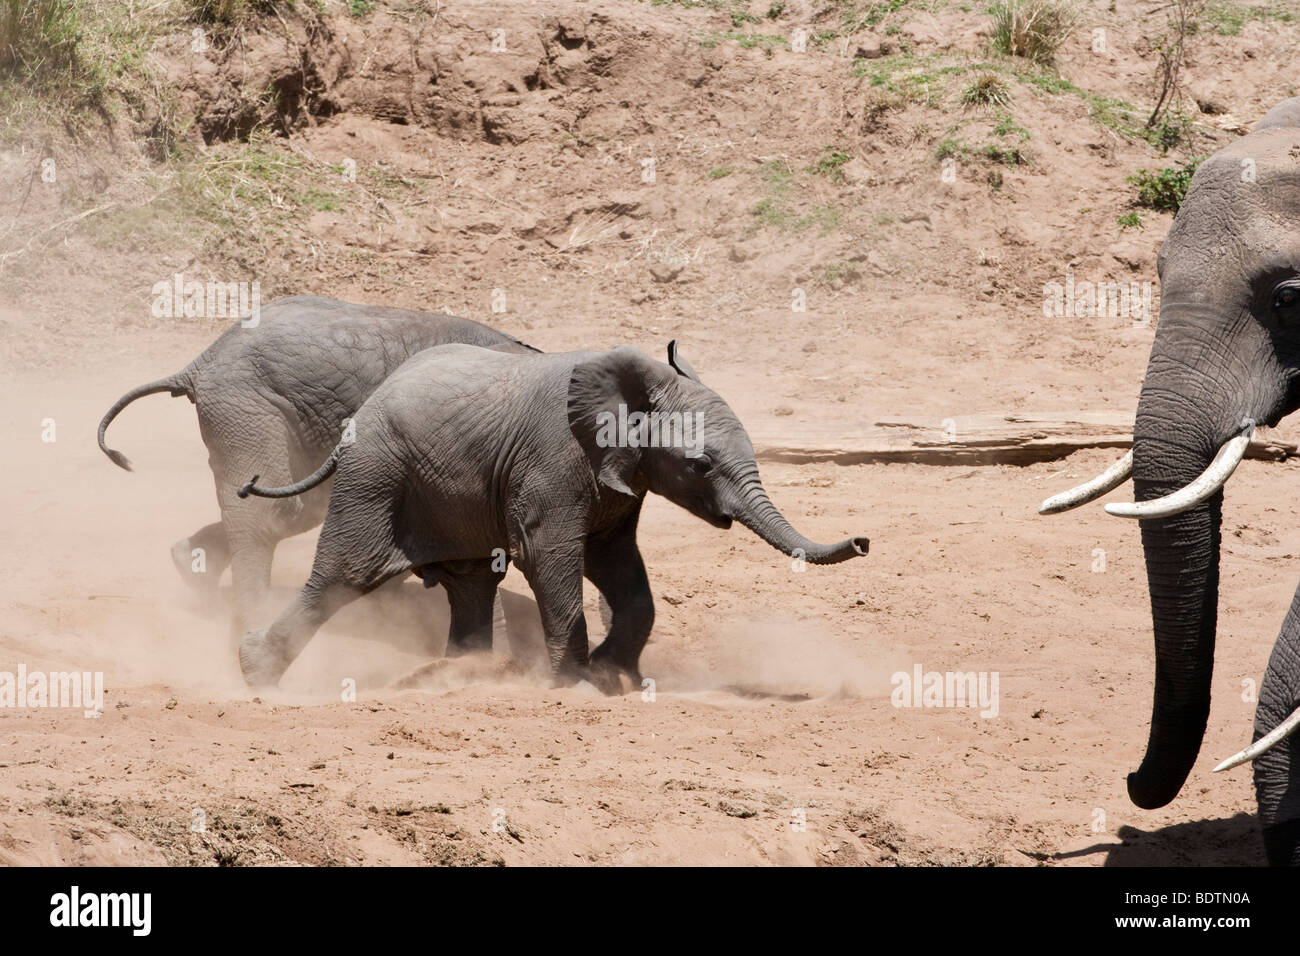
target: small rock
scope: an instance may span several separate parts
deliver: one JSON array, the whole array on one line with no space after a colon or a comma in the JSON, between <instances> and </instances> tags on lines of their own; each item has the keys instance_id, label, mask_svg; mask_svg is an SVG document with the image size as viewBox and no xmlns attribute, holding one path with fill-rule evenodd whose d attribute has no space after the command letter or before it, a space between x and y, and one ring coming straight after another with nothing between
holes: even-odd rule
<instances>
[{"instance_id":1,"label":"small rock","mask_svg":"<svg viewBox=\"0 0 1300 956\"><path fill-rule=\"evenodd\" d=\"M874 178L874 174L870 167L859 158L854 157L841 167L841 172L845 181L851 183L868 183Z\"/></svg>"},{"instance_id":2,"label":"small rock","mask_svg":"<svg viewBox=\"0 0 1300 956\"><path fill-rule=\"evenodd\" d=\"M894 44L891 40L868 36L858 43L854 53L854 59L876 59L889 54L894 50Z\"/></svg>"},{"instance_id":3,"label":"small rock","mask_svg":"<svg viewBox=\"0 0 1300 956\"><path fill-rule=\"evenodd\" d=\"M659 261L650 263L649 270L655 281L663 283L669 282L674 280L681 274L683 266Z\"/></svg>"},{"instance_id":4,"label":"small rock","mask_svg":"<svg viewBox=\"0 0 1300 956\"><path fill-rule=\"evenodd\" d=\"M897 270L890 266L876 251L871 251L867 257L867 262L877 274L890 275L896 274Z\"/></svg>"},{"instance_id":5,"label":"small rock","mask_svg":"<svg viewBox=\"0 0 1300 956\"><path fill-rule=\"evenodd\" d=\"M720 800L717 804L717 809L729 816L744 819L750 818L757 815L757 811L751 808L738 804L734 804L724 800Z\"/></svg>"}]
</instances>

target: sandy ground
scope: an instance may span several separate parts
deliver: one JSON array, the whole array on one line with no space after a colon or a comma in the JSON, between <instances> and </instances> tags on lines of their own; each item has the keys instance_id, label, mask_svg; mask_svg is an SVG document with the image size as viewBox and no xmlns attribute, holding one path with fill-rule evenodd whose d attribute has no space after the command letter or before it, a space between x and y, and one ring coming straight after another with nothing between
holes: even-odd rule
<instances>
[{"instance_id":1,"label":"sandy ground","mask_svg":"<svg viewBox=\"0 0 1300 956\"><path fill-rule=\"evenodd\" d=\"M10 521L0 567L0 653L32 670L103 669L107 685L103 717L87 719L77 710L8 710L0 718L0 861L15 863L214 862L261 863L867 863L996 864L1261 863L1248 771L1214 777L1208 769L1247 740L1253 709L1241 682L1260 675L1300 564L1300 532L1269 531L1295 523L1292 507L1263 507L1269 483L1288 479L1291 467L1245 462L1228 490L1220 641L1209 730L1199 765L1174 805L1150 814L1128 804L1123 777L1140 760L1150 704L1151 650L1137 528L1095 507L1051 520L1034 514L1038 500L1109 463L1104 450L1029 467L765 466L773 497L807 533L829 539L860 531L873 538L869 559L802 572L743 530L715 530L659 498L648 501L641 537L659 607L656 631L642 661L656 693L607 698L512 671L506 658L455 662L408 691L390 685L430 659L420 641L440 642L446 606L412 582L372 608L354 606L317 637L274 695L251 698L231 656L223 608L199 605L170 566L169 543L214 515L205 460L189 404L160 397L138 403L114 425L114 443L136 459L135 475L112 468L93 445L93 425L131 369L93 369L64 380L13 381L4 387L2 506ZM999 713L891 706L891 674L924 670L998 672ZM287 598L307 572L313 534L283 544L274 577ZM356 702L339 701L344 678L357 681ZM56 420L56 442L41 442L42 419ZM513 569L506 588L528 594Z\"/></svg>"},{"instance_id":2,"label":"sandy ground","mask_svg":"<svg viewBox=\"0 0 1300 956\"><path fill-rule=\"evenodd\" d=\"M196 167L154 163L126 125L72 142L58 130L3 140L0 173L0 670L103 670L105 711L0 709L0 863L276 863L1263 864L1249 771L1209 772L1251 737L1252 695L1300 574L1300 526L1291 500L1270 492L1294 480L1294 464L1243 463L1227 489L1215 694L1202 756L1177 801L1156 813L1135 809L1124 788L1146 745L1154 662L1138 527L1091 507L1051 519L1035 514L1040 500L1102 470L1117 453L1097 450L1027 467L762 465L769 493L802 532L821 540L868 534L869 558L801 572L745 530L717 531L659 498L647 502L640 533L659 613L642 665L654 695L557 690L505 656L439 665L446 601L410 582L349 608L316 637L275 694L252 698L238 675L223 604L199 603L171 567L170 544L218 516L191 405L156 395L131 406L110 433L138 471L116 470L94 446L98 418L124 390L181 368L218 334L221 321L152 317L151 287L174 276L260 282L264 299L301 292L469 315L550 351L632 344L658 357L671 337L760 442L812 434L823 447L886 421L1075 410L1132 415L1154 329L1123 316L1044 317L1048 281L1150 282L1170 214L1144 211L1139 227L1118 229L1135 193L1126 176L1217 149L1294 90L1295 21L1251 15L1236 33L1201 32L1185 74L1197 131L1168 156L1096 119L1097 96L1147 104L1155 61L1149 3L1090 3L1087 26L1109 30L1104 56L1083 28L1062 48L1053 71L1077 86L1063 93L1024 65L990 58L986 12L965 4L890 4L884 20L846 32L831 5L791 0L774 22L735 21L722 7L598 0L378 4L360 19L334 4L328 32L273 18L197 57L189 27L162 6L150 60L195 120ZM998 712L892 706L892 676L922 670L998 674ZM312 533L280 546L274 582L286 601L306 576ZM799 23L841 34L802 53L732 34L789 34ZM1007 82L1008 104L970 109L962 90L990 67ZM511 570L512 626L538 641L524 581ZM262 92L297 89L309 68L313 99L278 116ZM259 146L218 127L242 109L274 135ZM955 182L941 182L938 149L961 142ZM1026 163L998 164L987 149L1021 147ZM40 180L40 159L57 159L57 182ZM509 52L492 53L488 38L500 28Z\"/></svg>"}]
</instances>

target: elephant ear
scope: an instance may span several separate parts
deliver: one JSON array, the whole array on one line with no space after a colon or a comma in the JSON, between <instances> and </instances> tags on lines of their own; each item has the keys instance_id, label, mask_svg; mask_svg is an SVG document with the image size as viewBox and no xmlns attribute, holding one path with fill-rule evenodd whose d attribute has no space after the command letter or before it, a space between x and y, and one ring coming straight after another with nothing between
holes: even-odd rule
<instances>
[{"instance_id":1,"label":"elephant ear","mask_svg":"<svg viewBox=\"0 0 1300 956\"><path fill-rule=\"evenodd\" d=\"M621 494L638 497L631 485L640 464L644 433L644 416L631 416L652 411L652 394L666 372L634 348L620 347L574 367L570 379L567 409L569 428L583 449L600 484Z\"/></svg>"},{"instance_id":2,"label":"elephant ear","mask_svg":"<svg viewBox=\"0 0 1300 956\"><path fill-rule=\"evenodd\" d=\"M699 384L703 384L691 365L679 352L676 339L668 343L668 362L679 374Z\"/></svg>"}]
</instances>

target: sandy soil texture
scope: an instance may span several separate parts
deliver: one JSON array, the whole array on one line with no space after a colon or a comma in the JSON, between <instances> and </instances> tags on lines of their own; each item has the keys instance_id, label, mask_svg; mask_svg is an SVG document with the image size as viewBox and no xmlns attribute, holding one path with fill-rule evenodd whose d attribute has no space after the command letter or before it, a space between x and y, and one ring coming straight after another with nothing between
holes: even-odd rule
<instances>
[{"instance_id":1,"label":"sandy soil texture","mask_svg":"<svg viewBox=\"0 0 1300 956\"><path fill-rule=\"evenodd\" d=\"M124 390L181 368L227 324L219 316L154 317L151 289L174 275L259 282L263 299L301 292L470 315L547 350L632 344L659 358L672 338L760 441L809 434L828 444L892 420L943 422L956 416L1078 410L1132 416L1153 327L1126 316L1045 317L1047 281L1151 282L1169 213L1144 212L1141 225L1121 231L1134 169L1163 167L1226 143L1292 90L1296 19L1248 16L1235 33L1206 27L1185 78L1196 131L1168 156L1098 117L1098 101L1146 102L1154 63L1145 3L1083 4L1111 41L1101 55L1081 28L1053 68L1075 91L1050 90L1033 70L988 54L988 16L947 3L890 4L886 18L845 28L833 4L791 3L770 23L733 20L731 6L570 0L462 3L378 3L362 18L326 3L327 15L269 20L195 55L186 22L161 20L147 54L192 124L190 164L150 158L130 129L8 140L0 156L0 486L0 670L104 672L103 716L72 709L0 709L0 864L601 864L996 865L1263 864L1249 771L1209 772L1250 739L1254 689L1300 574L1300 520L1277 488L1293 482L1294 463L1244 462L1227 489L1215 694L1202 756L1177 801L1158 812L1138 811L1124 790L1146 744L1154 656L1138 527L1091 507L1049 519L1035 514L1041 499L1101 471L1119 452L1101 448L1021 467L760 463L768 492L801 531L821 541L866 533L871 556L836 567L801 569L740 527L720 532L659 498L647 501L640 534L659 614L642 666L654 687L615 697L549 686L545 675L506 654L441 663L446 599L411 580L349 607L315 639L275 693L254 697L241 683L224 600L200 602L171 567L170 544L217 517L210 473L190 403L155 395L128 408L111 432L138 470L116 470L94 446L98 418ZM997 710L894 706L895 675L916 670L997 675ZM308 573L315 533L282 544L273 581L286 602ZM962 90L985 70L1003 71L1011 98L1004 109L963 106ZM535 649L541 638L526 582L512 569L506 614ZM802 53L744 35L788 35L801 23L833 35ZM937 150L957 141L956 181L943 183ZM1023 148L1025 162L991 160L988 145ZM32 178L47 153L59 161L56 183ZM601 633L594 593L587 594L588 623Z\"/></svg>"}]
</instances>

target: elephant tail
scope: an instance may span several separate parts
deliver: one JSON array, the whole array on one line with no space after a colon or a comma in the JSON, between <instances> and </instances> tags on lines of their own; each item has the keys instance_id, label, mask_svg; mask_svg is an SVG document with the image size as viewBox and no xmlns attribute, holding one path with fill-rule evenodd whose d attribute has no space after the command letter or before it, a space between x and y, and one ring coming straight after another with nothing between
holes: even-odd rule
<instances>
[{"instance_id":1,"label":"elephant tail","mask_svg":"<svg viewBox=\"0 0 1300 956\"><path fill-rule=\"evenodd\" d=\"M299 495L319 485L335 472L344 444L340 443L320 467L310 475L298 482L288 485L274 488L260 487L256 485L259 475L254 475L237 493L240 498L246 498L250 495L267 498L284 498Z\"/></svg>"},{"instance_id":2,"label":"elephant tail","mask_svg":"<svg viewBox=\"0 0 1300 956\"><path fill-rule=\"evenodd\" d=\"M517 345L531 353L543 354L543 350L537 348L529 344L524 342L513 336L506 336L509 338Z\"/></svg>"},{"instance_id":3,"label":"elephant tail","mask_svg":"<svg viewBox=\"0 0 1300 956\"><path fill-rule=\"evenodd\" d=\"M193 403L194 399L193 387L188 368L167 378L136 387L119 398L103 417L98 427L98 446L118 466L128 471L133 470L129 459L121 452L108 448L105 441L108 426L123 409L137 399L147 395L169 391L174 398L185 394Z\"/></svg>"}]
</instances>

